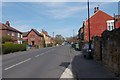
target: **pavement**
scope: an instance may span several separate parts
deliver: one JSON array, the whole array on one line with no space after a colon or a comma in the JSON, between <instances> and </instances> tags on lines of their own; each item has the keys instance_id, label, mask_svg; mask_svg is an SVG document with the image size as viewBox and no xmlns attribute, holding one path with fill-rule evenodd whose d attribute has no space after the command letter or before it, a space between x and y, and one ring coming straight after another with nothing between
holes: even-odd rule
<instances>
[{"instance_id":1,"label":"pavement","mask_svg":"<svg viewBox=\"0 0 120 80\"><path fill-rule=\"evenodd\" d=\"M73 53L77 54L74 58L72 62L72 71L74 75L74 77L78 80L120 80L120 78L116 77L115 77L114 73L113 73L100 62L93 59L85 59L83 56L81 51L75 51L74 49Z\"/></svg>"}]
</instances>

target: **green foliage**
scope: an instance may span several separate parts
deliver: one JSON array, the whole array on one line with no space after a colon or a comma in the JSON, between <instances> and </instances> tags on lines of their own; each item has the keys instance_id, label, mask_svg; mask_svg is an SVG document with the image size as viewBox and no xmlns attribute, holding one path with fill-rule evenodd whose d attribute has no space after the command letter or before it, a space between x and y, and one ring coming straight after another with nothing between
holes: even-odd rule
<instances>
[{"instance_id":1,"label":"green foliage","mask_svg":"<svg viewBox=\"0 0 120 80\"><path fill-rule=\"evenodd\" d=\"M9 42L13 42L13 38L12 40L11 36L3 36L2 39L2 43Z\"/></svg>"},{"instance_id":2,"label":"green foliage","mask_svg":"<svg viewBox=\"0 0 120 80\"><path fill-rule=\"evenodd\" d=\"M55 44L57 44L61 45L64 41L64 37L60 35L56 35L55 38Z\"/></svg>"},{"instance_id":3,"label":"green foliage","mask_svg":"<svg viewBox=\"0 0 120 80\"><path fill-rule=\"evenodd\" d=\"M46 47L46 43L44 37L43 39L43 47L45 48Z\"/></svg>"},{"instance_id":4,"label":"green foliage","mask_svg":"<svg viewBox=\"0 0 120 80\"><path fill-rule=\"evenodd\" d=\"M52 44L47 44L47 47L52 47Z\"/></svg>"},{"instance_id":5,"label":"green foliage","mask_svg":"<svg viewBox=\"0 0 120 80\"><path fill-rule=\"evenodd\" d=\"M5 54L11 53L19 51L25 51L26 49L26 44L14 44L11 42L5 42L5 44L2 44L2 53Z\"/></svg>"}]
</instances>

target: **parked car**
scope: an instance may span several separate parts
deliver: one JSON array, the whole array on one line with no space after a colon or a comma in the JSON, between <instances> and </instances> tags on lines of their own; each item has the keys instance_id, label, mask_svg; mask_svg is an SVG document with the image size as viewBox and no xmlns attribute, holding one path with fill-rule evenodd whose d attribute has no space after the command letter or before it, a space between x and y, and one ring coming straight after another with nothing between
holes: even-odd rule
<instances>
[{"instance_id":1,"label":"parked car","mask_svg":"<svg viewBox=\"0 0 120 80\"><path fill-rule=\"evenodd\" d=\"M89 49L89 44L87 43L85 44L84 45L82 50L84 58L88 58L86 59L90 58L93 58L93 44L91 44L91 49Z\"/></svg>"},{"instance_id":2,"label":"parked car","mask_svg":"<svg viewBox=\"0 0 120 80\"><path fill-rule=\"evenodd\" d=\"M79 44L77 43L75 43L75 50L79 50Z\"/></svg>"}]
</instances>

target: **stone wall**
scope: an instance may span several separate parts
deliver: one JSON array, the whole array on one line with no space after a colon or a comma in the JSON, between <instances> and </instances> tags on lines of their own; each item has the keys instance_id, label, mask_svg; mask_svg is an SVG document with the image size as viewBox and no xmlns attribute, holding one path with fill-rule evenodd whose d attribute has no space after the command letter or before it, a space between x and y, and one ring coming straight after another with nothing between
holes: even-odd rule
<instances>
[{"instance_id":1,"label":"stone wall","mask_svg":"<svg viewBox=\"0 0 120 80\"><path fill-rule=\"evenodd\" d=\"M101 38L99 37L95 37L94 40L94 58L98 60L101 60L110 70L111 68L111 72L112 70L116 75L120 75L120 28L116 29L112 31L104 31Z\"/></svg>"},{"instance_id":2,"label":"stone wall","mask_svg":"<svg viewBox=\"0 0 120 80\"><path fill-rule=\"evenodd\" d=\"M97 36L95 36L93 41L94 47L94 57L93 55L94 59L99 60L103 59L102 58L101 49L101 38Z\"/></svg>"}]
</instances>

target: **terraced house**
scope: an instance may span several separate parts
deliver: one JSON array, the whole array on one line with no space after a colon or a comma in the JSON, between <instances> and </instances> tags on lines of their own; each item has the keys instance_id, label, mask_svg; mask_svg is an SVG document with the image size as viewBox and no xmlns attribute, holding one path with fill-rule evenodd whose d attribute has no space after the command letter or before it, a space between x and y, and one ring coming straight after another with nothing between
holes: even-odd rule
<instances>
[{"instance_id":1,"label":"terraced house","mask_svg":"<svg viewBox=\"0 0 120 80\"><path fill-rule=\"evenodd\" d=\"M3 37L8 36L12 38L14 43L18 44L22 44L22 32L21 32L18 30L12 27L11 26L9 21L5 21L7 22L5 24L1 23L0 24L0 36Z\"/></svg>"}]
</instances>

